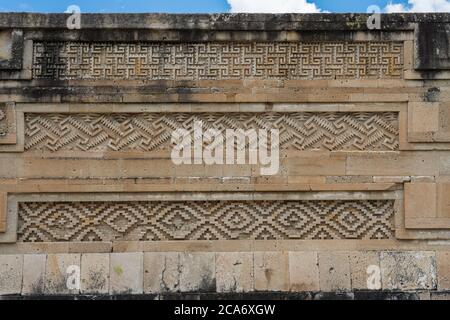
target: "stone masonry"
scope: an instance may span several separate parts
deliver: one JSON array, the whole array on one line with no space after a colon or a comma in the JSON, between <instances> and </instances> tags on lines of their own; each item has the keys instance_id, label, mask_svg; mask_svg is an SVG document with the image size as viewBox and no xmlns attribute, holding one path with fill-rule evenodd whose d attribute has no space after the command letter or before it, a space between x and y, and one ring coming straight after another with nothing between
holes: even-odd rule
<instances>
[{"instance_id":1,"label":"stone masonry","mask_svg":"<svg viewBox=\"0 0 450 320\"><path fill-rule=\"evenodd\" d=\"M0 299L52 296L145 296L161 299L181 297L209 298L262 296L266 297L316 299L338 298L450 299L450 14L382 14L380 31L367 29L368 14L271 15L257 14L182 15L150 14L81 14L81 29L67 30L67 14L0 14ZM194 153L194 163L175 164L171 156L174 149L173 132L186 132L207 149L206 136L198 136L196 125L200 122L210 132L278 130L279 142L270 145L279 149L279 168L273 176L261 173L262 163L208 163Z\"/></svg>"}]
</instances>

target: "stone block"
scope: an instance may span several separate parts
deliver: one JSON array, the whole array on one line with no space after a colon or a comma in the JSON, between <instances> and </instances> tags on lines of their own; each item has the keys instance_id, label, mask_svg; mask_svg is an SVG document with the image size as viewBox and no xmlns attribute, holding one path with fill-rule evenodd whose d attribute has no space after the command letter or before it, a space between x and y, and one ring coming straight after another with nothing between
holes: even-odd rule
<instances>
[{"instance_id":1,"label":"stone block","mask_svg":"<svg viewBox=\"0 0 450 320\"><path fill-rule=\"evenodd\" d=\"M417 293L419 300L431 300L431 292L429 291L421 291L417 292Z\"/></svg>"},{"instance_id":2,"label":"stone block","mask_svg":"<svg viewBox=\"0 0 450 320\"><path fill-rule=\"evenodd\" d=\"M12 46L11 33L10 31L1 31L0 34L0 61L12 59L12 54L11 50Z\"/></svg>"},{"instance_id":3,"label":"stone block","mask_svg":"<svg viewBox=\"0 0 450 320\"><path fill-rule=\"evenodd\" d=\"M382 286L383 290L434 290L437 286L435 253L428 251L406 251L402 252L381 252L380 260L382 277Z\"/></svg>"},{"instance_id":4,"label":"stone block","mask_svg":"<svg viewBox=\"0 0 450 320\"><path fill-rule=\"evenodd\" d=\"M448 292L435 292L431 293L431 300L438 300L449 301L450 299L450 293Z\"/></svg>"},{"instance_id":5,"label":"stone block","mask_svg":"<svg viewBox=\"0 0 450 320\"><path fill-rule=\"evenodd\" d=\"M408 227L408 218L432 218L436 216L437 204L437 185L434 183L406 183L404 187L405 206L406 224L407 229Z\"/></svg>"},{"instance_id":6,"label":"stone block","mask_svg":"<svg viewBox=\"0 0 450 320\"><path fill-rule=\"evenodd\" d=\"M110 258L110 294L143 294L143 252L138 253L111 253Z\"/></svg>"},{"instance_id":7,"label":"stone block","mask_svg":"<svg viewBox=\"0 0 450 320\"><path fill-rule=\"evenodd\" d=\"M5 192L0 192L0 233L2 233L6 232L6 228L7 208L7 193Z\"/></svg>"},{"instance_id":8,"label":"stone block","mask_svg":"<svg viewBox=\"0 0 450 320\"><path fill-rule=\"evenodd\" d=\"M433 133L439 131L439 103L431 102L410 102L408 106L408 117L409 115L408 132L411 133Z\"/></svg>"},{"instance_id":9,"label":"stone block","mask_svg":"<svg viewBox=\"0 0 450 320\"><path fill-rule=\"evenodd\" d=\"M185 252L180 254L180 292L216 292L216 280L215 276L216 272L215 263L215 254L211 252Z\"/></svg>"},{"instance_id":10,"label":"stone block","mask_svg":"<svg viewBox=\"0 0 450 320\"><path fill-rule=\"evenodd\" d=\"M438 251L436 252L437 274L438 290L441 291L445 291L450 290L450 251Z\"/></svg>"},{"instance_id":11,"label":"stone block","mask_svg":"<svg viewBox=\"0 0 450 320\"><path fill-rule=\"evenodd\" d=\"M441 183L439 184L438 185L438 199L437 218L442 219L442 220L446 221L444 227L444 222L441 226L446 228L450 228L450 183ZM444 220L445 219L449 219L448 220Z\"/></svg>"},{"instance_id":12,"label":"stone block","mask_svg":"<svg viewBox=\"0 0 450 320\"><path fill-rule=\"evenodd\" d=\"M47 256L45 272L45 278L44 293L50 295L55 295L76 294L80 292L80 288L75 281L77 281L79 286L80 274L80 254L48 254ZM76 274L78 267L78 275Z\"/></svg>"},{"instance_id":13,"label":"stone block","mask_svg":"<svg viewBox=\"0 0 450 320\"><path fill-rule=\"evenodd\" d=\"M347 291L351 290L351 280L350 261L349 254L344 252L320 252L319 255L319 268L320 286L320 290L324 292L341 291Z\"/></svg>"},{"instance_id":14,"label":"stone block","mask_svg":"<svg viewBox=\"0 0 450 320\"><path fill-rule=\"evenodd\" d=\"M405 227L408 229L450 229L450 201L448 195L450 191L450 184L446 183L413 183L409 184L405 184Z\"/></svg>"},{"instance_id":15,"label":"stone block","mask_svg":"<svg viewBox=\"0 0 450 320\"><path fill-rule=\"evenodd\" d=\"M421 22L416 25L414 48L414 68L420 70L427 70L440 71L450 69L450 47L449 42L450 26L446 23L437 21L434 23Z\"/></svg>"},{"instance_id":16,"label":"stone block","mask_svg":"<svg viewBox=\"0 0 450 320\"><path fill-rule=\"evenodd\" d=\"M230 292L234 293L243 292L248 292L253 291L254 274L253 265L253 252L224 252L222 253L216 253L216 270L217 292Z\"/></svg>"},{"instance_id":17,"label":"stone block","mask_svg":"<svg viewBox=\"0 0 450 320\"><path fill-rule=\"evenodd\" d=\"M289 271L290 287L290 291L296 292L307 291L319 291L319 278L318 259L317 252L299 252L289 252Z\"/></svg>"},{"instance_id":18,"label":"stone block","mask_svg":"<svg viewBox=\"0 0 450 320\"><path fill-rule=\"evenodd\" d=\"M84 253L81 257L81 294L108 294L109 290L110 264L110 253Z\"/></svg>"},{"instance_id":19,"label":"stone block","mask_svg":"<svg viewBox=\"0 0 450 320\"><path fill-rule=\"evenodd\" d=\"M436 154L432 152L415 151L415 152L404 151L400 153L355 153L349 154L347 158L346 173L348 175L400 176L423 175L433 176L437 174L439 170L438 162L438 158Z\"/></svg>"},{"instance_id":20,"label":"stone block","mask_svg":"<svg viewBox=\"0 0 450 320\"><path fill-rule=\"evenodd\" d=\"M379 253L374 251L366 252L360 251L356 252L349 252L350 259L351 279L352 289L361 290L377 290L381 289L381 271Z\"/></svg>"},{"instance_id":21,"label":"stone block","mask_svg":"<svg viewBox=\"0 0 450 320\"><path fill-rule=\"evenodd\" d=\"M289 256L287 252L273 252L263 251L254 253L254 289L257 291L289 291Z\"/></svg>"},{"instance_id":22,"label":"stone block","mask_svg":"<svg viewBox=\"0 0 450 320\"><path fill-rule=\"evenodd\" d=\"M44 294L45 284L45 272L47 255L43 254L25 254L24 257L22 295L40 295Z\"/></svg>"},{"instance_id":23,"label":"stone block","mask_svg":"<svg viewBox=\"0 0 450 320\"><path fill-rule=\"evenodd\" d=\"M23 47L23 30L2 30L0 33L0 70L17 70L22 69Z\"/></svg>"},{"instance_id":24,"label":"stone block","mask_svg":"<svg viewBox=\"0 0 450 320\"><path fill-rule=\"evenodd\" d=\"M0 295L17 295L21 293L22 283L23 257L23 255L0 255Z\"/></svg>"},{"instance_id":25,"label":"stone block","mask_svg":"<svg viewBox=\"0 0 450 320\"><path fill-rule=\"evenodd\" d=\"M146 252L144 255L144 293L152 294L155 293L159 293L178 292L180 288L180 273L179 252Z\"/></svg>"}]
</instances>

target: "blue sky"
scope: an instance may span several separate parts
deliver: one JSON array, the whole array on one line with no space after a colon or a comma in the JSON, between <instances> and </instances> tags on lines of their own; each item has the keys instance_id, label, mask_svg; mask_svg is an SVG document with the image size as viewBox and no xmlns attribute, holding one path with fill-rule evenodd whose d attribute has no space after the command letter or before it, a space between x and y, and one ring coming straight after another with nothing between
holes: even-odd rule
<instances>
[{"instance_id":1,"label":"blue sky","mask_svg":"<svg viewBox=\"0 0 450 320\"><path fill-rule=\"evenodd\" d=\"M78 5L82 12L156 12L179 13L191 13L196 12L201 13L224 12L229 12L231 8L227 0L57 0L0 0L0 11L6 12L10 11L21 12L64 12L69 5ZM377 5L384 9L389 0L348 0L344 1L334 0L307 0L311 3L315 3L318 8L332 12L365 12L369 5ZM407 3L403 0L399 0L394 3ZM275 4L280 0L274 0Z\"/></svg>"},{"instance_id":2,"label":"blue sky","mask_svg":"<svg viewBox=\"0 0 450 320\"><path fill-rule=\"evenodd\" d=\"M69 5L76 5L80 7L82 12L94 12L98 13L109 12L154 12L177 13L204 13L227 12L259 12L263 10L267 12L351 12L365 12L370 5L377 5L384 11L394 12L399 11L416 11L420 12L427 11L450 11L450 0L324 0L57 0L0 0L0 11L7 12L13 11L18 12L64 12Z\"/></svg>"}]
</instances>

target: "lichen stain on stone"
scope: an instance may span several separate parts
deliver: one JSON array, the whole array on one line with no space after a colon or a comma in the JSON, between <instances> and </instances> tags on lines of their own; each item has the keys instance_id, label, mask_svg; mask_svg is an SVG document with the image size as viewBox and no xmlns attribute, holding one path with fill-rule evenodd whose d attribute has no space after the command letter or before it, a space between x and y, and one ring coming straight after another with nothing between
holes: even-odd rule
<instances>
[{"instance_id":1,"label":"lichen stain on stone","mask_svg":"<svg viewBox=\"0 0 450 320\"><path fill-rule=\"evenodd\" d=\"M214 277L211 273L209 269L205 267L203 268L202 269L201 274L201 278L199 286L199 291L206 292L215 292L216 290L216 282Z\"/></svg>"},{"instance_id":2,"label":"lichen stain on stone","mask_svg":"<svg viewBox=\"0 0 450 320\"><path fill-rule=\"evenodd\" d=\"M120 266L114 266L114 268L113 269L116 274L121 275L122 275L124 271L122 267Z\"/></svg>"},{"instance_id":3,"label":"lichen stain on stone","mask_svg":"<svg viewBox=\"0 0 450 320\"><path fill-rule=\"evenodd\" d=\"M216 284L214 280L214 279L211 278L209 274L207 275L202 276L201 281L199 287L199 291L204 292L215 292L216 290Z\"/></svg>"},{"instance_id":4,"label":"lichen stain on stone","mask_svg":"<svg viewBox=\"0 0 450 320\"><path fill-rule=\"evenodd\" d=\"M43 295L44 293L44 278L41 276L32 284L31 289L31 294L34 295Z\"/></svg>"}]
</instances>

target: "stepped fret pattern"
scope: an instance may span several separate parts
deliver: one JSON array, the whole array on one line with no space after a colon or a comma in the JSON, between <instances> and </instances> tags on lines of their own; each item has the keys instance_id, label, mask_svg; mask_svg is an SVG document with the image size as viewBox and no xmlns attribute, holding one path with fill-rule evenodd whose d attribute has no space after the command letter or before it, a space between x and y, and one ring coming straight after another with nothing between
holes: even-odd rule
<instances>
[{"instance_id":1,"label":"stepped fret pattern","mask_svg":"<svg viewBox=\"0 0 450 320\"><path fill-rule=\"evenodd\" d=\"M99 43L77 42L34 42L32 73L34 78L61 79L137 79L160 80L191 80L264 79L365 79L402 78L403 66L403 43L385 41L383 42L264 42L230 43L211 42L205 43Z\"/></svg>"},{"instance_id":2,"label":"stepped fret pattern","mask_svg":"<svg viewBox=\"0 0 450 320\"><path fill-rule=\"evenodd\" d=\"M319 201L304 200L302 201L158 201L136 202L24 202L19 204L19 227L18 234L20 242L105 241L121 240L126 241L191 240L227 240L250 239L260 240L305 239L389 239L394 237L394 200L341 200Z\"/></svg>"}]
</instances>

